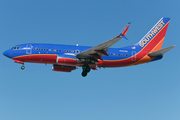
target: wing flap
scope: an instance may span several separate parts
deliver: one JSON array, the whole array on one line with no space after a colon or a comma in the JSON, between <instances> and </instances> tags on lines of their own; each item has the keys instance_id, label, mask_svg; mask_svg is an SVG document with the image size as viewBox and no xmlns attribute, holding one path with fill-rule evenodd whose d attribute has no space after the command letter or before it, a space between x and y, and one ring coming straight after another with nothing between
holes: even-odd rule
<instances>
[{"instance_id":1,"label":"wing flap","mask_svg":"<svg viewBox=\"0 0 180 120\"><path fill-rule=\"evenodd\" d=\"M108 52L107 51L109 50L107 48L111 46L122 38L123 37L116 37L118 38L114 38L107 41L101 44L87 50L82 52L77 55L78 58L86 58L90 56L89 54L94 54L98 52L95 50L102 51Z\"/></svg>"}]
</instances>

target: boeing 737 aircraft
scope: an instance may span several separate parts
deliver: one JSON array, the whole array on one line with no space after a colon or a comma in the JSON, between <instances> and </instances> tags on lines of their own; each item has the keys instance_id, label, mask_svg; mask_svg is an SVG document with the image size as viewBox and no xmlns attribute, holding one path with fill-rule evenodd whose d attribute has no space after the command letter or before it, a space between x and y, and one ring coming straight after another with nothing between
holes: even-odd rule
<instances>
[{"instance_id":1,"label":"boeing 737 aircraft","mask_svg":"<svg viewBox=\"0 0 180 120\"><path fill-rule=\"evenodd\" d=\"M72 70L76 70L77 67L82 67L82 76L85 77L89 73L91 69L93 70L97 70L97 68L119 67L130 66L154 61L159 60L163 57L164 53L176 46L172 46L162 49L161 49L165 36L170 21L170 17L169 19L164 17L159 20L151 30L136 44L130 46L119 48L109 48L114 44L122 38L128 39L125 36L130 24L129 22L127 25L119 35L101 44L94 47L83 46L73 45L69 45L47 44L39 44L33 43L17 45L6 51L2 54L15 61L14 62L22 64L21 70L24 70L24 62L37 63L52 64L53 71L67 72L71 72Z\"/></svg>"}]
</instances>

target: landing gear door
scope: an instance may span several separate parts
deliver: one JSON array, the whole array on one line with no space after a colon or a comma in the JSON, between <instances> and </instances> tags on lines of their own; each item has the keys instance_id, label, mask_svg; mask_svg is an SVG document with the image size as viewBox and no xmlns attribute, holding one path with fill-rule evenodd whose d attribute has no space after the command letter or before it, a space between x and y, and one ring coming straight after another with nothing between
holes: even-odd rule
<instances>
[{"instance_id":1,"label":"landing gear door","mask_svg":"<svg viewBox=\"0 0 180 120\"><path fill-rule=\"evenodd\" d=\"M31 54L32 52L32 45L31 44L27 44L26 49L26 54Z\"/></svg>"}]
</instances>

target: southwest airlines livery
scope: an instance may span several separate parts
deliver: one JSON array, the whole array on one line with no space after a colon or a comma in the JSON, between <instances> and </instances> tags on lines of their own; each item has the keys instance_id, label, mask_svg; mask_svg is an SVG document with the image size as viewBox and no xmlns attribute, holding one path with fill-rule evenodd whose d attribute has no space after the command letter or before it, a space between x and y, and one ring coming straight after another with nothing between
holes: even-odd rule
<instances>
[{"instance_id":1,"label":"southwest airlines livery","mask_svg":"<svg viewBox=\"0 0 180 120\"><path fill-rule=\"evenodd\" d=\"M82 76L85 77L89 73L91 69L93 70L97 70L97 68L115 67L120 67L136 65L150 62L158 60L162 58L164 54L175 46L171 46L163 49L161 49L165 36L170 21L170 17L169 19L164 17L159 20L151 30L136 44L129 46L121 48L108 48L111 46L122 38L128 39L125 36L130 24L129 22L127 25L119 35L105 42L94 47L83 46L73 45L69 45L47 44L39 44L33 43L17 45L6 51L3 54L9 58L15 61L14 62L22 64L21 70L24 70L24 62L37 63L52 64L53 71L67 72L71 72L72 70L76 70L77 67L82 67Z\"/></svg>"}]
</instances>

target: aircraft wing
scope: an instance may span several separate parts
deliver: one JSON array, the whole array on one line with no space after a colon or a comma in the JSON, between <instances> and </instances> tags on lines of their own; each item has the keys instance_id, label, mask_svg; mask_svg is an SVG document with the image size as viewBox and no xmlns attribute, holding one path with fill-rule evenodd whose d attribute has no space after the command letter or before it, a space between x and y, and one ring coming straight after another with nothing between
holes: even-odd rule
<instances>
[{"instance_id":1,"label":"aircraft wing","mask_svg":"<svg viewBox=\"0 0 180 120\"><path fill-rule=\"evenodd\" d=\"M128 39L125 37L125 36L130 24L131 23L128 23L121 33L117 36L103 43L89 49L82 52L78 54L77 55L76 57L80 59L92 58L95 59L102 59L100 58L104 55L108 56L107 51L108 53L108 48L114 44L122 38Z\"/></svg>"}]
</instances>

